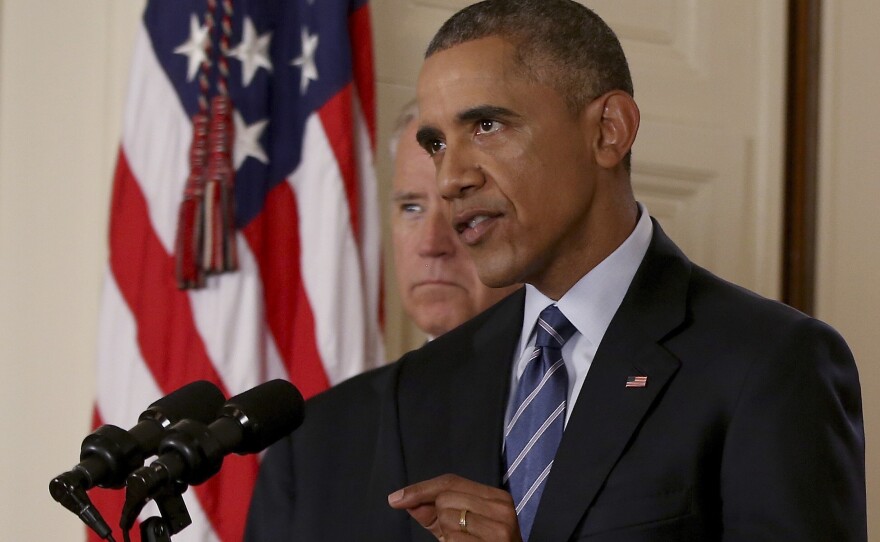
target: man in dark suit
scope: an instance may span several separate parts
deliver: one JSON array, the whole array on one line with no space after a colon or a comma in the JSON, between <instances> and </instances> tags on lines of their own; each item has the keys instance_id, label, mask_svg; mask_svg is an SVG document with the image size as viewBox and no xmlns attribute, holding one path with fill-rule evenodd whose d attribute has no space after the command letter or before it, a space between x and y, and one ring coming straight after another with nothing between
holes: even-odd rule
<instances>
[{"instance_id":1,"label":"man in dark suit","mask_svg":"<svg viewBox=\"0 0 880 542\"><path fill-rule=\"evenodd\" d=\"M866 541L864 442L859 385L854 359L842 339L827 325L719 279L686 259L632 195L628 156L640 122L626 61L616 37L594 13L569 0L489 0L464 9L444 24L429 47L419 81L420 126L416 138L433 158L442 197L449 203L451 223L473 255L481 280L492 287L524 282L527 286L473 319L391 365L350 380L309 402L304 426L266 454L250 513L247 540L509 540L552 541L763 540Z\"/></svg>"}]
</instances>

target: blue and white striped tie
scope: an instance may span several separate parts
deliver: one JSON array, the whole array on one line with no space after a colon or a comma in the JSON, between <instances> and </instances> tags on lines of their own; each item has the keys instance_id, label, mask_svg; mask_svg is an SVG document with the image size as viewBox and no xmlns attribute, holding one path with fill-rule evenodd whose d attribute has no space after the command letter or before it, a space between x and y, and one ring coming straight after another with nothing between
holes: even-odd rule
<instances>
[{"instance_id":1,"label":"blue and white striped tie","mask_svg":"<svg viewBox=\"0 0 880 542\"><path fill-rule=\"evenodd\" d=\"M527 541L542 493L564 430L568 378L562 357L561 348L576 330L554 304L542 310L537 322L535 349L519 381L514 402L515 410L505 430L505 456L507 469L503 481L513 497L523 539Z\"/></svg>"}]
</instances>

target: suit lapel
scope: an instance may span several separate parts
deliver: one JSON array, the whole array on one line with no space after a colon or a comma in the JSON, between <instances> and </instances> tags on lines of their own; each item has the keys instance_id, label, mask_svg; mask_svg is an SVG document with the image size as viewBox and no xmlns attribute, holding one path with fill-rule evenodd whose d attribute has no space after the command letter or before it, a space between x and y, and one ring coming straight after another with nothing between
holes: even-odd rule
<instances>
[{"instance_id":1,"label":"suit lapel","mask_svg":"<svg viewBox=\"0 0 880 542\"><path fill-rule=\"evenodd\" d=\"M364 457L369 458L370 478L369 487L365 493L364 540L372 541L405 540L409 538L409 524L406 514L391 509L388 505L385 496L407 485L403 460L399 447L400 443L397 398L394 392L398 378L396 371L391 377L379 383L374 383L374 391L381 400L379 411L378 431L374 450L364 450Z\"/></svg>"},{"instance_id":2,"label":"suit lapel","mask_svg":"<svg viewBox=\"0 0 880 542\"><path fill-rule=\"evenodd\" d=\"M658 343L684 320L690 264L655 223L654 237L645 258L600 345L568 423L542 498L530 538L532 542L567 540L595 498L612 468L632 438L650 407L679 367L679 361ZM625 387L628 376L647 376L646 387Z\"/></svg>"},{"instance_id":3,"label":"suit lapel","mask_svg":"<svg viewBox=\"0 0 880 542\"><path fill-rule=\"evenodd\" d=\"M520 333L525 290L520 290L474 320L430 343L415 353L402 365L398 391L401 442L408 483L414 483L446 473L453 473L480 483L496 487L501 487L501 457L503 424L508 392L512 359ZM433 540L426 530L414 525L412 529L412 540Z\"/></svg>"}]
</instances>

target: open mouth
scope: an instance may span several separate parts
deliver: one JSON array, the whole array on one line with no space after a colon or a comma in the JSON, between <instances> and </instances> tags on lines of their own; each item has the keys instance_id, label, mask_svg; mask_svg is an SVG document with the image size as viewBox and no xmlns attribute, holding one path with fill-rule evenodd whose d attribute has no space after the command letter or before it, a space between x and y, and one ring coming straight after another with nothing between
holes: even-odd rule
<instances>
[{"instance_id":1,"label":"open mouth","mask_svg":"<svg viewBox=\"0 0 880 542\"><path fill-rule=\"evenodd\" d=\"M472 218L468 221L464 221L460 223L456 226L456 230L460 233L469 228L474 229L483 222L492 218L488 215L477 215Z\"/></svg>"},{"instance_id":2,"label":"open mouth","mask_svg":"<svg viewBox=\"0 0 880 542\"><path fill-rule=\"evenodd\" d=\"M464 214L461 219L456 223L455 228L464 243L470 245L477 243L492 226L501 215L497 213L490 213L479 211L472 213Z\"/></svg>"}]
</instances>

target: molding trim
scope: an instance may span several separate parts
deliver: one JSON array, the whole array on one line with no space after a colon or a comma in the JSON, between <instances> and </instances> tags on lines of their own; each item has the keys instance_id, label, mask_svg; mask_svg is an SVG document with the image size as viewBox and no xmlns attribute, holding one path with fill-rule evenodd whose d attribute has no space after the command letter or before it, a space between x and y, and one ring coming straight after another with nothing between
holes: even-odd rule
<instances>
[{"instance_id":1,"label":"molding trim","mask_svg":"<svg viewBox=\"0 0 880 542\"><path fill-rule=\"evenodd\" d=\"M815 307L815 300L818 163L820 62L821 50L821 0L789 0L789 17L787 103L785 156L785 201L782 280L782 301L808 314L813 314Z\"/></svg>"}]
</instances>

